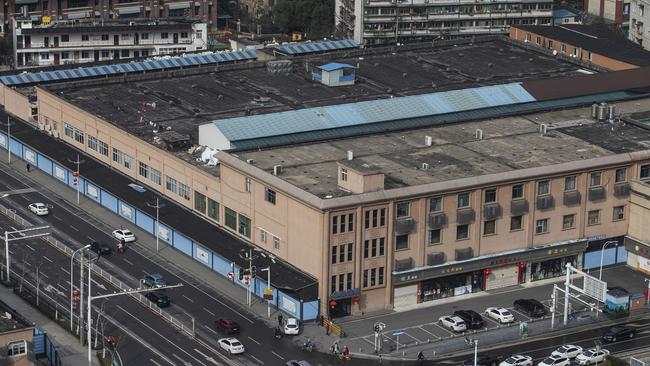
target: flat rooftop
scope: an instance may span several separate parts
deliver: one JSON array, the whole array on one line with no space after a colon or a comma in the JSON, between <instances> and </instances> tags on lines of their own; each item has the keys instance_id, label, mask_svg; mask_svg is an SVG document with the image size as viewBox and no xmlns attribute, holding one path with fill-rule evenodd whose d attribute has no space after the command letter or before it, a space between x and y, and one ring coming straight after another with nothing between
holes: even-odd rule
<instances>
[{"instance_id":1,"label":"flat rooftop","mask_svg":"<svg viewBox=\"0 0 650 366\"><path fill-rule=\"evenodd\" d=\"M22 329L31 327L32 325L12 308L7 305L4 302L0 301L0 334L7 332L10 332Z\"/></svg>"},{"instance_id":2,"label":"flat rooftop","mask_svg":"<svg viewBox=\"0 0 650 366\"><path fill-rule=\"evenodd\" d=\"M121 82L116 80L46 85L41 87L57 94L69 102L153 144L155 135L154 129L171 129L182 135L189 135L193 144L198 143L198 126L219 119L370 100L505 83L509 82L581 74L577 66L533 51L529 51L502 40L489 40L466 45L427 48L419 51L389 52L358 57L343 58L325 54L308 60L314 67L334 61L358 66L358 81L354 86L328 87L308 79L302 63L294 63L292 71L284 75L274 74L261 67L215 72L174 78L168 76L147 80ZM178 152L178 156L196 164L196 158L185 152Z\"/></svg>"},{"instance_id":3,"label":"flat rooftop","mask_svg":"<svg viewBox=\"0 0 650 366\"><path fill-rule=\"evenodd\" d=\"M255 167L272 173L274 165L282 165L282 172L278 177L304 190L323 198L350 195L337 187L337 162L346 159L348 149L354 152L354 158L369 164L375 169L385 174L385 189L406 187L528 168L533 168L642 150L650 149L650 125L646 128L620 122L612 124L591 119L591 108L576 108L563 110L455 124L321 142L267 149L259 151L237 152L232 154L242 160L253 159ZM616 103L619 111L650 111L650 98ZM539 131L541 123L548 124L548 133L542 137ZM477 129L483 130L483 140L474 138ZM425 146L425 136L432 136L432 146ZM429 164L429 169L422 169L422 163Z\"/></svg>"}]
</instances>

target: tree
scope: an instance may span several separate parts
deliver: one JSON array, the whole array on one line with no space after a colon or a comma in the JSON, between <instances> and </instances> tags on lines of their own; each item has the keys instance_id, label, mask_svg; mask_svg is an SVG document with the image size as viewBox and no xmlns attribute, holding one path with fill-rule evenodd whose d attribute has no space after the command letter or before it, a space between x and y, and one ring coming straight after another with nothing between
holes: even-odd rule
<instances>
[{"instance_id":1,"label":"tree","mask_svg":"<svg viewBox=\"0 0 650 366\"><path fill-rule=\"evenodd\" d=\"M606 360L600 365L603 366L629 366L629 363L624 360L611 356L607 356Z\"/></svg>"},{"instance_id":2,"label":"tree","mask_svg":"<svg viewBox=\"0 0 650 366\"><path fill-rule=\"evenodd\" d=\"M308 37L313 38L327 37L333 31L334 17L334 0L279 0L275 6L273 12L276 24L282 32L288 33L295 32L306 33Z\"/></svg>"}]
</instances>

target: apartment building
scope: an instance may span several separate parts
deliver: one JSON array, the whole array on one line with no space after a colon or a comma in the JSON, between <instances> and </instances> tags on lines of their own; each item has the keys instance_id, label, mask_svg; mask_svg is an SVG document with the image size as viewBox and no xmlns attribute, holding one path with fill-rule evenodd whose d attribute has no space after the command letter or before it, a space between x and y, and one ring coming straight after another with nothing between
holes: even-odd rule
<instances>
[{"instance_id":1,"label":"apartment building","mask_svg":"<svg viewBox=\"0 0 650 366\"><path fill-rule=\"evenodd\" d=\"M647 235L638 233L638 218L631 218L630 186L650 181L649 128L643 118L626 113L650 110L650 99L637 92L650 85L648 68L581 76L572 64L502 42L492 42L408 51L398 64L384 54L365 53L356 74L369 82L333 88L305 81L304 72L273 74L263 65L246 64L228 71L167 75L147 80L126 77L115 83L110 78L64 83L46 83L22 90L4 87L2 99L6 109L21 117L36 99L38 127L182 206L197 215L318 279L321 313L334 317L383 309L406 309L431 305L444 298L561 276L566 263L589 269L606 241L619 241L615 256L627 261L623 243L645 248ZM376 99L371 93L400 87L411 96ZM464 87L473 78L487 78L493 73L502 77L483 87ZM493 70L488 61L511 54L507 69ZM422 83L422 75L435 76L435 84L447 84L447 92ZM592 102L606 102L612 113L592 113ZM443 60L464 60L455 64L465 74L444 65ZM518 76L531 69L540 80ZM261 98L258 91L273 87L274 92ZM353 55L337 61L351 63L359 58ZM181 136L186 136L182 148L173 148ZM189 142L201 146L187 152ZM408 74L418 74L418 80L408 80ZM409 64L409 72L398 69Z\"/></svg>"},{"instance_id":2,"label":"apartment building","mask_svg":"<svg viewBox=\"0 0 650 366\"><path fill-rule=\"evenodd\" d=\"M643 47L647 50L650 50L650 1L644 0L632 0L630 14L630 24L629 39Z\"/></svg>"},{"instance_id":3,"label":"apartment building","mask_svg":"<svg viewBox=\"0 0 650 366\"><path fill-rule=\"evenodd\" d=\"M0 359L3 365L14 366L31 366L38 363L34 354L34 345L33 341L34 327L32 324L5 303L0 302Z\"/></svg>"},{"instance_id":4,"label":"apartment building","mask_svg":"<svg viewBox=\"0 0 650 366\"><path fill-rule=\"evenodd\" d=\"M130 20L141 18L148 21L176 19L193 19L206 24L209 31L217 30L217 4L211 0L186 1L170 0L155 1L151 0L144 0L131 2L102 0L94 1L82 0L7 0L0 9L0 18L3 22L5 32L12 32L12 19L16 17L27 17L39 21L44 18L54 21L66 20L91 19L102 22L124 19Z\"/></svg>"},{"instance_id":5,"label":"apartment building","mask_svg":"<svg viewBox=\"0 0 650 366\"><path fill-rule=\"evenodd\" d=\"M144 22L140 21L118 22L63 21L47 24L36 24L30 19L19 19L14 19L13 41L14 45L14 63L17 69L36 67L118 60L204 51L207 47L207 28L205 23L185 21L158 21Z\"/></svg>"},{"instance_id":6,"label":"apartment building","mask_svg":"<svg viewBox=\"0 0 650 366\"><path fill-rule=\"evenodd\" d=\"M450 1L422 0L394 0L390 1L362 0L337 0L335 4L335 22L339 36L354 39L362 44L387 44L460 37L483 34L506 34L509 26L514 24L541 25L551 24L553 1L476 1L472 0Z\"/></svg>"},{"instance_id":7,"label":"apartment building","mask_svg":"<svg viewBox=\"0 0 650 366\"><path fill-rule=\"evenodd\" d=\"M625 36L628 36L630 21L631 0L584 0L584 10L586 14L603 18L607 22L613 24L622 31Z\"/></svg>"}]
</instances>

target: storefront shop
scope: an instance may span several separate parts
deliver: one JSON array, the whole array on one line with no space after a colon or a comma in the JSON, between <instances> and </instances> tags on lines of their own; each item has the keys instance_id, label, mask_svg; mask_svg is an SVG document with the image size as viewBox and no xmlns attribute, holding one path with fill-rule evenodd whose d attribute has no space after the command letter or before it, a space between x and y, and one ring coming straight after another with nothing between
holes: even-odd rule
<instances>
[{"instance_id":1,"label":"storefront shop","mask_svg":"<svg viewBox=\"0 0 650 366\"><path fill-rule=\"evenodd\" d=\"M579 268L582 261L582 254L588 245L586 240L554 244L536 248L487 257L487 256L424 267L400 273L393 272L394 290L394 304L396 309L410 307L416 304L429 302L454 296L460 296L481 291L502 288L540 279L561 276L564 271L565 264L570 263Z\"/></svg>"},{"instance_id":2,"label":"storefront shop","mask_svg":"<svg viewBox=\"0 0 650 366\"><path fill-rule=\"evenodd\" d=\"M650 243L647 243L629 236L626 236L624 240L627 253L627 265L635 269L648 275L650 275Z\"/></svg>"},{"instance_id":3,"label":"storefront shop","mask_svg":"<svg viewBox=\"0 0 650 366\"><path fill-rule=\"evenodd\" d=\"M361 290L358 288L342 291L338 291L331 294L328 302L329 312L328 314L330 318L336 318L351 315L352 308L352 304L354 303L358 304L360 301Z\"/></svg>"},{"instance_id":4,"label":"storefront shop","mask_svg":"<svg viewBox=\"0 0 650 366\"><path fill-rule=\"evenodd\" d=\"M599 237L588 238L588 247L584 254L583 265L583 270L599 269L601 265L604 267L627 262L627 251L624 244L625 236L622 236L609 238Z\"/></svg>"}]
</instances>

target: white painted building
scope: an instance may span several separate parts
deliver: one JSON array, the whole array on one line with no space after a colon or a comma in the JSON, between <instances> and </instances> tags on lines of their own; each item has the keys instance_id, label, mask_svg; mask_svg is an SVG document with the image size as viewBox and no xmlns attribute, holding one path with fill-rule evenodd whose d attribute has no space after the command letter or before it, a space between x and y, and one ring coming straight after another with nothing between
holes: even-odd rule
<instances>
[{"instance_id":1,"label":"white painted building","mask_svg":"<svg viewBox=\"0 0 650 366\"><path fill-rule=\"evenodd\" d=\"M36 24L30 19L14 19L14 63L18 69L25 68L127 59L202 51L207 50L207 24L185 21L161 21L93 22L65 21L48 24Z\"/></svg>"},{"instance_id":2,"label":"white painted building","mask_svg":"<svg viewBox=\"0 0 650 366\"><path fill-rule=\"evenodd\" d=\"M631 0L630 20L629 39L642 46L647 50L650 50L650 0Z\"/></svg>"}]
</instances>

